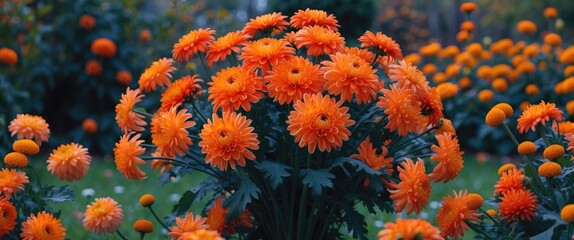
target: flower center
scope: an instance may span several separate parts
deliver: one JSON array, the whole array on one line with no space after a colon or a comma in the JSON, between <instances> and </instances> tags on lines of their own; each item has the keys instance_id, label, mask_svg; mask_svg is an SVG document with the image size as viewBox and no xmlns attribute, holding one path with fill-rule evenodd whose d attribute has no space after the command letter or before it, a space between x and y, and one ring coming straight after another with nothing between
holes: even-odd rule
<instances>
[{"instance_id":1,"label":"flower center","mask_svg":"<svg viewBox=\"0 0 574 240\"><path fill-rule=\"evenodd\" d=\"M318 114L315 119L315 123L316 127L321 128L319 129L324 129L329 127L330 125L330 116L324 113L320 114Z\"/></svg>"}]
</instances>

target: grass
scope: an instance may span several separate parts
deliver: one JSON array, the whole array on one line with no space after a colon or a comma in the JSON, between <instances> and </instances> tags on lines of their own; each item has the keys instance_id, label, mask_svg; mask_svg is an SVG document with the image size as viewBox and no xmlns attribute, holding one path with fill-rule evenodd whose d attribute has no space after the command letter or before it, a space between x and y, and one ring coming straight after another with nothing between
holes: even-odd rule
<instances>
[{"instance_id":1,"label":"grass","mask_svg":"<svg viewBox=\"0 0 574 240\"><path fill-rule=\"evenodd\" d=\"M154 223L155 231L145 239L165 239L166 230L161 230L161 226L153 217L149 210L140 206L138 202L140 195L151 192L156 198L156 202L153 207L160 217L168 215L174 205L185 191L190 189L204 178L199 175L188 175L175 182L167 184L158 189L157 180L160 174L156 171L152 171L148 165L143 169L149 177L142 182L127 180L116 170L112 159L96 159L83 180L69 183L58 180L55 176L50 175L45 168L45 162L36 161L35 165L43 182L58 186L69 184L76 194L74 201L53 205L54 210L61 211L62 223L67 229L68 239L102 239L102 236L87 232L81 224L81 214L93 199L99 197L112 197L122 205L125 216L124 221L119 230L129 239L139 239L139 235L132 230L132 223L141 218L150 220ZM382 229L385 222L392 221L397 217L417 217L427 219L434 224L436 213L443 197L450 194L452 190L468 189L469 192L479 193L486 199L492 195L494 185L497 179L496 169L501 165L496 161L488 161L482 164L477 162L474 158L466 157L464 169L456 179L445 184L441 183L433 183L430 204L420 215L407 216L403 213L397 214L389 214L383 213L371 214L363 207L358 204L357 209L364 213L369 233L369 239L376 239L377 232ZM93 197L82 197L82 191L89 188L94 189L95 193ZM192 211L197 214L201 212L203 205L192 206ZM118 235L107 235L105 239L119 239ZM348 239L353 239L349 235Z\"/></svg>"}]
</instances>

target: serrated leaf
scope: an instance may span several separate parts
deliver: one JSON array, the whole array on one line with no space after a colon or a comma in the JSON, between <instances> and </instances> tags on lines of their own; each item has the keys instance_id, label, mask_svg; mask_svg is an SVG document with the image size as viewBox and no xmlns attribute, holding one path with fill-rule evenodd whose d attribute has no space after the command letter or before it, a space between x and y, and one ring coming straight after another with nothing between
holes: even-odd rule
<instances>
[{"instance_id":1,"label":"serrated leaf","mask_svg":"<svg viewBox=\"0 0 574 240\"><path fill-rule=\"evenodd\" d=\"M344 219L347 225L347 228L350 233L352 233L353 238L357 239L357 238L365 240L367 239L367 231L365 219L363 215L356 210L351 206L347 206L346 208L345 206L345 214Z\"/></svg>"},{"instance_id":2,"label":"serrated leaf","mask_svg":"<svg viewBox=\"0 0 574 240\"><path fill-rule=\"evenodd\" d=\"M74 192L70 189L68 185L64 185L66 186L58 187L54 187L49 189L48 192L40 199L52 201L57 203L62 202L73 200L75 196L74 197Z\"/></svg>"},{"instance_id":3,"label":"serrated leaf","mask_svg":"<svg viewBox=\"0 0 574 240\"><path fill-rule=\"evenodd\" d=\"M381 175L381 172L373 169L363 162L359 160L353 158L345 157L341 157L337 159L336 159L332 165L331 164L331 169L335 167L342 167L344 170L344 164L347 163L354 167L356 171L363 171L368 174L371 175Z\"/></svg>"},{"instance_id":4,"label":"serrated leaf","mask_svg":"<svg viewBox=\"0 0 574 240\"><path fill-rule=\"evenodd\" d=\"M271 185L272 189L274 190L282 183L284 178L287 177L291 176L288 171L292 168L288 166L283 164L271 161L260 161L254 166L263 173L266 178L269 178Z\"/></svg>"},{"instance_id":5,"label":"serrated leaf","mask_svg":"<svg viewBox=\"0 0 574 240\"><path fill-rule=\"evenodd\" d=\"M309 169L300 169L301 173L303 177L302 183L312 188L313 194L317 196L321 195L323 187L333 188L333 184L332 180L336 176L329 172L329 169L321 169L317 170Z\"/></svg>"},{"instance_id":6,"label":"serrated leaf","mask_svg":"<svg viewBox=\"0 0 574 240\"><path fill-rule=\"evenodd\" d=\"M254 199L258 199L261 192L258 186L248 177L242 177L238 188L230 197L225 200L224 204L230 209L230 213L227 217L234 217L239 215L246 208L247 204L251 203Z\"/></svg>"},{"instance_id":7,"label":"serrated leaf","mask_svg":"<svg viewBox=\"0 0 574 240\"><path fill-rule=\"evenodd\" d=\"M196 195L193 201L194 205L195 204L199 203L205 196L208 191L212 190L216 190L219 186L219 182L215 181L204 181L197 186L190 190Z\"/></svg>"},{"instance_id":8,"label":"serrated leaf","mask_svg":"<svg viewBox=\"0 0 574 240\"><path fill-rule=\"evenodd\" d=\"M192 203L196 196L196 194L189 190L187 190L180 199L177 204L175 204L171 212L175 214L174 215L178 216L182 215L190 209Z\"/></svg>"}]
</instances>

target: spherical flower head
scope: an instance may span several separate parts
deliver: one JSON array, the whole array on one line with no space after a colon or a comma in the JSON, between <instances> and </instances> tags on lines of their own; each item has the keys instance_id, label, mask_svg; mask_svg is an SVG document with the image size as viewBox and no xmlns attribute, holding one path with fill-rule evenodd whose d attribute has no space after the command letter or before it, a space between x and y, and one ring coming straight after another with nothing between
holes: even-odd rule
<instances>
[{"instance_id":1,"label":"spherical flower head","mask_svg":"<svg viewBox=\"0 0 574 240\"><path fill-rule=\"evenodd\" d=\"M324 88L327 89L330 94L336 95L340 95L342 101L352 102L354 96L359 104L371 102L376 96L379 89L379 81L376 74L376 69L373 69L372 66L361 58L355 55L340 53L333 54L335 55L330 55L331 60L321 62L324 66L320 69L323 73L326 80Z\"/></svg>"},{"instance_id":2,"label":"spherical flower head","mask_svg":"<svg viewBox=\"0 0 574 240\"><path fill-rule=\"evenodd\" d=\"M190 31L189 33L183 36L179 39L178 43L174 44L172 52L173 52L173 57L176 61L180 62L184 60L187 61L192 57L200 52L204 52L208 51L208 47L215 39L214 37L215 31L209 28L204 29L200 28L199 29Z\"/></svg>"},{"instance_id":3,"label":"spherical flower head","mask_svg":"<svg viewBox=\"0 0 574 240\"><path fill-rule=\"evenodd\" d=\"M478 209L479 208L483 205L484 200L482 196L478 194L474 193L473 193L466 195L466 204L469 209L474 210Z\"/></svg>"},{"instance_id":4,"label":"spherical flower head","mask_svg":"<svg viewBox=\"0 0 574 240\"><path fill-rule=\"evenodd\" d=\"M241 31L237 31L233 32L230 32L214 41L213 44L209 45L209 49L206 56L208 66L212 66L214 62L220 61L224 61L228 55L232 55L232 52L238 53L241 51L239 47L243 45L247 45L247 42L252 36L246 34Z\"/></svg>"},{"instance_id":5,"label":"spherical flower head","mask_svg":"<svg viewBox=\"0 0 574 240\"><path fill-rule=\"evenodd\" d=\"M506 163L508 164L505 164L500 167L497 172L499 176L500 176L504 175L502 174L512 169L515 169L516 171L516 167L515 165L511 163Z\"/></svg>"},{"instance_id":6,"label":"spherical flower head","mask_svg":"<svg viewBox=\"0 0 574 240\"><path fill-rule=\"evenodd\" d=\"M389 77L391 81L396 83L399 88L410 88L414 93L428 89L429 83L423 73L417 69L417 67L406 61L399 61L398 64L390 64Z\"/></svg>"},{"instance_id":7,"label":"spherical flower head","mask_svg":"<svg viewBox=\"0 0 574 240\"><path fill-rule=\"evenodd\" d=\"M169 228L169 233L166 235L173 238L176 240L182 240L186 232L187 233L194 232L203 229L207 229L208 227L206 224L207 218L202 217L198 215L194 217L193 213L188 213L184 218L176 217L175 220L176 225Z\"/></svg>"},{"instance_id":8,"label":"spherical flower head","mask_svg":"<svg viewBox=\"0 0 574 240\"><path fill-rule=\"evenodd\" d=\"M172 73L177 69L173 66L174 60L172 59L162 58L152 63L152 65L145 70L139 78L138 83L141 89L147 92L155 91L158 86L162 87L171 84L170 80L172 76Z\"/></svg>"},{"instance_id":9,"label":"spherical flower head","mask_svg":"<svg viewBox=\"0 0 574 240\"><path fill-rule=\"evenodd\" d=\"M85 66L85 71L87 75L95 77L99 76L102 72L103 69L100 63L96 60L91 60L87 62Z\"/></svg>"},{"instance_id":10,"label":"spherical flower head","mask_svg":"<svg viewBox=\"0 0 574 240\"><path fill-rule=\"evenodd\" d=\"M537 31L537 27L535 23L529 20L521 20L523 21L519 21L517 25L517 31L523 34L532 35L536 33Z\"/></svg>"},{"instance_id":11,"label":"spherical flower head","mask_svg":"<svg viewBox=\"0 0 574 240\"><path fill-rule=\"evenodd\" d=\"M29 183L29 179L24 172L20 172L14 169L4 168L0 170L0 196L4 196L9 201L12 195L19 190L24 190L24 184Z\"/></svg>"},{"instance_id":12,"label":"spherical flower head","mask_svg":"<svg viewBox=\"0 0 574 240\"><path fill-rule=\"evenodd\" d=\"M86 118L82 123L82 129L87 133L91 134L96 133L98 129L98 125L96 121L94 119L90 118Z\"/></svg>"},{"instance_id":13,"label":"spherical flower head","mask_svg":"<svg viewBox=\"0 0 574 240\"><path fill-rule=\"evenodd\" d=\"M312 155L318 146L320 151L330 151L335 148L341 147L343 142L348 140L351 132L346 128L356 123L352 119L351 121L348 107L342 107L343 101L337 101L328 95L323 96L321 93L311 95L305 93L302 100L297 100L293 106L295 110L291 111L287 121L289 131L291 135L295 137L295 142L299 143L299 147L308 147L308 150Z\"/></svg>"},{"instance_id":14,"label":"spherical flower head","mask_svg":"<svg viewBox=\"0 0 574 240\"><path fill-rule=\"evenodd\" d=\"M457 41L463 43L471 40L473 36L470 32L466 31L461 31L457 33L456 37Z\"/></svg>"},{"instance_id":15,"label":"spherical flower head","mask_svg":"<svg viewBox=\"0 0 574 240\"><path fill-rule=\"evenodd\" d=\"M561 209L560 214L560 218L564 221L568 223L573 223L574 221L574 204L568 204Z\"/></svg>"},{"instance_id":16,"label":"spherical flower head","mask_svg":"<svg viewBox=\"0 0 574 240\"><path fill-rule=\"evenodd\" d=\"M561 174L562 170L562 168L560 165L560 164L553 162L545 162L539 166L538 171L539 175L543 177L550 178L555 177Z\"/></svg>"},{"instance_id":17,"label":"spherical flower head","mask_svg":"<svg viewBox=\"0 0 574 240\"><path fill-rule=\"evenodd\" d=\"M558 12L556 8L550 6L546 8L545 8L543 12L544 17L549 19L553 19L558 17Z\"/></svg>"},{"instance_id":18,"label":"spherical flower head","mask_svg":"<svg viewBox=\"0 0 574 240\"><path fill-rule=\"evenodd\" d=\"M416 53L412 53L407 55L406 55L403 60L408 63L411 63L413 65L417 65L421 63L422 61L422 56ZM439 47L440 49L440 46Z\"/></svg>"},{"instance_id":19,"label":"spherical flower head","mask_svg":"<svg viewBox=\"0 0 574 240\"><path fill-rule=\"evenodd\" d=\"M152 223L150 221L143 219L138 219L133 225L133 229L137 232L144 234L153 232L154 228Z\"/></svg>"},{"instance_id":20,"label":"spherical flower head","mask_svg":"<svg viewBox=\"0 0 574 240\"><path fill-rule=\"evenodd\" d=\"M22 153L18 152L13 152L6 154L6 156L4 158L4 163L8 166L16 167L21 168L26 167L28 164L28 157Z\"/></svg>"},{"instance_id":21,"label":"spherical flower head","mask_svg":"<svg viewBox=\"0 0 574 240\"><path fill-rule=\"evenodd\" d=\"M465 21L460 25L459 29L465 31L470 32L474 31L475 27L475 24L471 21Z\"/></svg>"},{"instance_id":22,"label":"spherical flower head","mask_svg":"<svg viewBox=\"0 0 574 240\"><path fill-rule=\"evenodd\" d=\"M508 83L505 79L501 78L498 78L494 80L491 85L493 89L499 92L505 92L508 88Z\"/></svg>"},{"instance_id":23,"label":"spherical flower head","mask_svg":"<svg viewBox=\"0 0 574 240\"><path fill-rule=\"evenodd\" d=\"M179 240L224 240L217 231L213 231L205 229L200 229L198 230L184 233L181 237L177 238Z\"/></svg>"},{"instance_id":24,"label":"spherical flower head","mask_svg":"<svg viewBox=\"0 0 574 240\"><path fill-rule=\"evenodd\" d=\"M494 97L494 92L492 90L488 89L484 89L479 92L478 97L479 101L484 102L490 102Z\"/></svg>"},{"instance_id":25,"label":"spherical flower head","mask_svg":"<svg viewBox=\"0 0 574 240\"><path fill-rule=\"evenodd\" d=\"M24 154L30 155L34 155L38 153L40 149L37 143L29 139L19 139L14 142L12 146L14 151Z\"/></svg>"},{"instance_id":26,"label":"spherical flower head","mask_svg":"<svg viewBox=\"0 0 574 240\"><path fill-rule=\"evenodd\" d=\"M100 234L113 233L117 231L123 220L124 216L123 211L121 207L114 199L107 197L103 198L97 198L89 205L88 205L84 214L83 225L86 230Z\"/></svg>"},{"instance_id":27,"label":"spherical flower head","mask_svg":"<svg viewBox=\"0 0 574 240\"><path fill-rule=\"evenodd\" d=\"M511 105L507 103L498 103L492 108L496 108L501 110L505 113L505 117L508 118L509 118L514 114L513 109Z\"/></svg>"},{"instance_id":28,"label":"spherical flower head","mask_svg":"<svg viewBox=\"0 0 574 240\"><path fill-rule=\"evenodd\" d=\"M141 131L145 130L143 126L145 126L148 124L143 120L144 116L143 115L135 112L133 110L136 104L142 100L145 95L141 94L141 90L139 89L132 90L128 87L125 93L121 95L120 102L115 106L116 115L115 120L118 125L124 134L133 131Z\"/></svg>"},{"instance_id":29,"label":"spherical flower head","mask_svg":"<svg viewBox=\"0 0 574 240\"><path fill-rule=\"evenodd\" d=\"M282 61L293 57L295 49L289 46L289 43L282 40L271 38L263 38L258 40L250 42L243 48L238 60L243 60L243 67L250 70L254 70L257 68L261 68L262 75L266 75L268 70Z\"/></svg>"},{"instance_id":30,"label":"spherical flower head","mask_svg":"<svg viewBox=\"0 0 574 240\"><path fill-rule=\"evenodd\" d=\"M93 16L85 14L80 17L79 22L80 27L87 31L88 31L92 30L95 26L96 24L96 20Z\"/></svg>"},{"instance_id":31,"label":"spherical flower head","mask_svg":"<svg viewBox=\"0 0 574 240\"><path fill-rule=\"evenodd\" d=\"M200 83L204 81L198 78L198 74L191 76L187 75L182 77L171 84L170 84L162 95L160 100L161 104L160 111L166 111L170 109L175 106L182 105L187 100L194 101L193 97L201 95L203 91Z\"/></svg>"},{"instance_id":32,"label":"spherical flower head","mask_svg":"<svg viewBox=\"0 0 574 240\"><path fill-rule=\"evenodd\" d=\"M500 215L509 221L517 220L526 221L524 220L531 221L536 215L535 210L536 210L538 201L536 196L528 189L513 189L503 193L500 199L499 207Z\"/></svg>"},{"instance_id":33,"label":"spherical flower head","mask_svg":"<svg viewBox=\"0 0 574 240\"><path fill-rule=\"evenodd\" d=\"M151 133L152 143L158 147L157 151L161 156L174 157L177 155L184 156L186 151L189 151L189 146L192 145L192 141L189 136L189 132L187 129L197 125L192 119L192 114L187 112L185 108L178 111L177 106L173 106L170 110L157 112L152 119L150 131Z\"/></svg>"},{"instance_id":34,"label":"spherical flower head","mask_svg":"<svg viewBox=\"0 0 574 240\"><path fill-rule=\"evenodd\" d=\"M17 214L16 210L13 204L5 198L1 196L0 197L0 238L1 238L11 232L14 228L16 224Z\"/></svg>"},{"instance_id":35,"label":"spherical flower head","mask_svg":"<svg viewBox=\"0 0 574 240\"><path fill-rule=\"evenodd\" d=\"M51 153L47 161L48 163L47 169L53 174L57 176L59 179L64 180L64 179L70 182L74 180L81 180L86 173L90 166L92 159L88 152L88 149L79 144L75 143L61 145Z\"/></svg>"},{"instance_id":36,"label":"spherical flower head","mask_svg":"<svg viewBox=\"0 0 574 240\"><path fill-rule=\"evenodd\" d=\"M265 33L273 33L283 31L288 25L289 27L289 23L284 19L288 18L280 13L276 12L272 13L259 16L254 19L252 18L245 26L242 31L246 34L251 36L255 36L258 32Z\"/></svg>"},{"instance_id":37,"label":"spherical flower head","mask_svg":"<svg viewBox=\"0 0 574 240\"><path fill-rule=\"evenodd\" d=\"M306 10L299 10L291 17L290 22L291 27L298 29L308 26L320 26L335 31L340 27L336 18L333 14L329 14L323 10L311 9L307 8Z\"/></svg>"},{"instance_id":38,"label":"spherical flower head","mask_svg":"<svg viewBox=\"0 0 574 240\"><path fill-rule=\"evenodd\" d=\"M433 181L438 182L447 182L455 178L463 168L463 160L462 156L465 152L460 151L460 147L456 136L450 133L443 133L435 136L438 143L438 145L432 145L431 150L435 153L429 158L433 161L438 162L433 171L429 176Z\"/></svg>"},{"instance_id":39,"label":"spherical flower head","mask_svg":"<svg viewBox=\"0 0 574 240\"><path fill-rule=\"evenodd\" d=\"M467 222L478 222L480 217L479 213L472 209L467 205L468 201L468 196L466 192L460 191L458 194L453 190L453 196L448 196L443 198L444 203L440 208L437 215L437 222L441 230L441 235L446 238L450 237L457 238L460 236L464 236L464 231L469 228Z\"/></svg>"},{"instance_id":40,"label":"spherical flower head","mask_svg":"<svg viewBox=\"0 0 574 240\"><path fill-rule=\"evenodd\" d=\"M121 70L116 73L116 79L118 82L119 83L124 85L128 85L133 81L133 77L130 71L126 70Z\"/></svg>"},{"instance_id":41,"label":"spherical flower head","mask_svg":"<svg viewBox=\"0 0 574 240\"><path fill-rule=\"evenodd\" d=\"M110 58L114 56L116 54L117 48L115 43L111 40L107 38L98 38L93 41L91 45L91 50L94 55Z\"/></svg>"},{"instance_id":42,"label":"spherical flower head","mask_svg":"<svg viewBox=\"0 0 574 240\"><path fill-rule=\"evenodd\" d=\"M529 130L535 131L536 126L540 123L543 127L547 121L549 121L552 119L559 121L564 120L564 118L562 110L558 109L554 103L548 104L543 101L539 104L535 104L531 105L525 110L523 112L517 121L518 123L517 127L519 131L519 133L523 133Z\"/></svg>"},{"instance_id":43,"label":"spherical flower head","mask_svg":"<svg viewBox=\"0 0 574 240\"><path fill-rule=\"evenodd\" d=\"M462 12L468 14L472 12L477 10L478 8L478 7L475 3L471 2L466 2L462 4L461 3L460 10Z\"/></svg>"},{"instance_id":44,"label":"spherical flower head","mask_svg":"<svg viewBox=\"0 0 574 240\"><path fill-rule=\"evenodd\" d=\"M423 160L419 158L415 165L411 159L406 158L397 169L399 172L400 183L391 182L390 197L394 202L396 213L400 212L407 206L407 215L414 211L417 215L427 205L430 197L431 188L429 176L425 174L425 169Z\"/></svg>"},{"instance_id":45,"label":"spherical flower head","mask_svg":"<svg viewBox=\"0 0 574 240\"><path fill-rule=\"evenodd\" d=\"M152 36L152 34L150 30L148 29L144 29L139 32L139 40L142 42L147 42L151 40Z\"/></svg>"},{"instance_id":46,"label":"spherical flower head","mask_svg":"<svg viewBox=\"0 0 574 240\"><path fill-rule=\"evenodd\" d=\"M343 52L345 45L345 40L340 33L324 27L318 26L306 26L296 32L294 42L297 48L307 47L307 55L316 57L320 56L324 54L334 54L338 52Z\"/></svg>"},{"instance_id":47,"label":"spherical flower head","mask_svg":"<svg viewBox=\"0 0 574 240\"><path fill-rule=\"evenodd\" d=\"M47 142L50 134L49 126L44 119L40 116L25 114L18 114L10 123L7 129L11 132L11 136L15 136L19 139L25 138L26 139L33 139L39 146L43 142Z\"/></svg>"},{"instance_id":48,"label":"spherical flower head","mask_svg":"<svg viewBox=\"0 0 574 240\"><path fill-rule=\"evenodd\" d=\"M561 157L565 154L565 150L563 146L558 144L554 144L549 146L544 150L543 155L546 159L553 160Z\"/></svg>"},{"instance_id":49,"label":"spherical flower head","mask_svg":"<svg viewBox=\"0 0 574 240\"><path fill-rule=\"evenodd\" d=\"M441 98L442 99L446 99L454 97L458 92L459 91L459 87L455 84L450 82L444 82L446 83L442 83L437 86L436 89L437 92Z\"/></svg>"},{"instance_id":50,"label":"spherical flower head","mask_svg":"<svg viewBox=\"0 0 574 240\"><path fill-rule=\"evenodd\" d=\"M537 149L536 145L533 142L529 141L525 141L521 143L520 143L518 147L518 150L519 154L525 155L532 154L536 153Z\"/></svg>"},{"instance_id":51,"label":"spherical flower head","mask_svg":"<svg viewBox=\"0 0 574 240\"><path fill-rule=\"evenodd\" d=\"M498 215L497 214L496 210L492 209L489 209L485 212L489 215L493 217Z\"/></svg>"},{"instance_id":52,"label":"spherical flower head","mask_svg":"<svg viewBox=\"0 0 574 240\"><path fill-rule=\"evenodd\" d=\"M525 93L532 96L535 95L539 94L540 92L540 90L536 84L528 84L525 89Z\"/></svg>"},{"instance_id":53,"label":"spherical flower head","mask_svg":"<svg viewBox=\"0 0 574 240\"><path fill-rule=\"evenodd\" d=\"M568 113L568 114L573 115L574 115L574 100L572 100L568 102L567 103L565 107L565 108Z\"/></svg>"},{"instance_id":54,"label":"spherical flower head","mask_svg":"<svg viewBox=\"0 0 574 240\"><path fill-rule=\"evenodd\" d=\"M492 108L487 114L485 118L485 121L489 126L494 127L498 126L502 124L506 118L506 115L504 111L498 108Z\"/></svg>"},{"instance_id":55,"label":"spherical flower head","mask_svg":"<svg viewBox=\"0 0 574 240\"><path fill-rule=\"evenodd\" d=\"M427 121L421 110L417 97L413 92L411 88L399 88L394 84L388 89L383 89L383 96L379 97L379 100L375 106L385 109L384 112L388 117L388 123L384 126L391 131L397 131L400 136L405 136L410 132L416 132L420 130L422 126L428 126Z\"/></svg>"},{"instance_id":56,"label":"spherical flower head","mask_svg":"<svg viewBox=\"0 0 574 240\"><path fill-rule=\"evenodd\" d=\"M314 94L322 92L325 80L322 76L318 65L315 65L306 59L301 57L295 57L282 62L275 66L264 79L268 83L266 88L267 88L269 96L281 104L290 104L295 101L302 99L304 94Z\"/></svg>"},{"instance_id":57,"label":"spherical flower head","mask_svg":"<svg viewBox=\"0 0 574 240\"><path fill-rule=\"evenodd\" d=\"M507 171L502 173L502 174L499 180L495 185L494 187L495 189L494 193L497 194L503 194L512 190L520 189L524 189L524 185L523 181L525 177L525 176L521 171L514 169L510 169Z\"/></svg>"},{"instance_id":58,"label":"spherical flower head","mask_svg":"<svg viewBox=\"0 0 574 240\"><path fill-rule=\"evenodd\" d=\"M145 194L141 196L139 200L139 204L143 207L149 207L153 205L155 201L155 197L151 194Z\"/></svg>"},{"instance_id":59,"label":"spherical flower head","mask_svg":"<svg viewBox=\"0 0 574 240\"><path fill-rule=\"evenodd\" d=\"M18 56L17 52L9 48L3 47L4 48L0 48L0 63L3 63L9 65L15 65L18 61Z\"/></svg>"},{"instance_id":60,"label":"spherical flower head","mask_svg":"<svg viewBox=\"0 0 574 240\"><path fill-rule=\"evenodd\" d=\"M368 48L372 49L375 53L387 56L392 60L397 61L403 58L402 52L398 43L397 43L391 38L384 34L380 32L374 33L368 30L358 39L361 44L361 48Z\"/></svg>"},{"instance_id":61,"label":"spherical flower head","mask_svg":"<svg viewBox=\"0 0 574 240\"><path fill-rule=\"evenodd\" d=\"M441 240L445 239L440 235L440 230L432 225L428 222L424 220L420 219L405 219L397 218L396 223L390 222L385 223L385 229L381 230L377 235L378 240L392 240L399 239L412 240L416 239L435 240Z\"/></svg>"},{"instance_id":62,"label":"spherical flower head","mask_svg":"<svg viewBox=\"0 0 574 240\"><path fill-rule=\"evenodd\" d=\"M212 77L212 81L208 83L209 87L208 92L209 93L208 100L213 100L214 109L222 108L223 111L237 110L242 108L246 111L251 111L251 103L256 103L265 96L261 91L263 90L263 81L260 77L256 76L254 72L241 67L231 67L222 70Z\"/></svg>"},{"instance_id":63,"label":"spherical flower head","mask_svg":"<svg viewBox=\"0 0 574 240\"><path fill-rule=\"evenodd\" d=\"M544 36L544 43L553 47L557 47L562 45L562 39L560 36L560 35L553 33L549 33Z\"/></svg>"},{"instance_id":64,"label":"spherical flower head","mask_svg":"<svg viewBox=\"0 0 574 240\"><path fill-rule=\"evenodd\" d=\"M145 152L145 148L141 147L141 144L144 143L144 140L140 140L141 134L134 134L132 131L131 133L125 134L120 138L119 142L115 144L114 153L115 161L117 169L123 174L126 179L133 179L141 181L141 180L145 179L145 174L136 165L144 165L145 161L138 157Z\"/></svg>"},{"instance_id":65,"label":"spherical flower head","mask_svg":"<svg viewBox=\"0 0 574 240\"><path fill-rule=\"evenodd\" d=\"M55 218L52 214L42 211L36 215L32 214L32 215L28 217L26 221L22 223L22 227L20 237L24 240L33 240L44 239L63 240L66 235L66 229L62 225L59 219Z\"/></svg>"}]
</instances>

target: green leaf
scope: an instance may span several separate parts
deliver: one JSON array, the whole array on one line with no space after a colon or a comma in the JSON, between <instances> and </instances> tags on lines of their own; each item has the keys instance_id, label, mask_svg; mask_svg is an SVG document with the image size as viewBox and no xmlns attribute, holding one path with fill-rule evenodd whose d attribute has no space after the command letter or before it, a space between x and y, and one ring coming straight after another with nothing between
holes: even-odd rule
<instances>
[{"instance_id":1,"label":"green leaf","mask_svg":"<svg viewBox=\"0 0 574 240\"><path fill-rule=\"evenodd\" d=\"M347 225L347 228L350 233L352 233L353 238L357 239L358 238L366 240L367 238L367 231L365 219L363 215L356 210L355 210L353 206L346 206L345 209L345 214L344 218Z\"/></svg>"},{"instance_id":2,"label":"green leaf","mask_svg":"<svg viewBox=\"0 0 574 240\"><path fill-rule=\"evenodd\" d=\"M353 158L345 157L341 157L337 159L336 159L332 165L331 164L331 169L335 167L340 167L344 169L344 165L345 163L349 164L354 167L357 171L363 171L368 174L371 175L381 175L383 174L379 171L375 170L370 167L362 161Z\"/></svg>"},{"instance_id":3,"label":"green leaf","mask_svg":"<svg viewBox=\"0 0 574 240\"><path fill-rule=\"evenodd\" d=\"M247 176L243 175L240 183L238 188L230 197L225 200L224 205L230 209L230 213L227 218L237 216L245 210L247 204L251 203L254 199L258 199L261 192L258 186Z\"/></svg>"},{"instance_id":4,"label":"green leaf","mask_svg":"<svg viewBox=\"0 0 574 240\"><path fill-rule=\"evenodd\" d=\"M309 169L300 169L301 173L303 177L302 182L306 185L312 188L313 194L317 196L322 194L322 188L325 187L332 188L333 184L332 180L336 176L329 172L329 169L321 169L317 170Z\"/></svg>"},{"instance_id":5,"label":"green leaf","mask_svg":"<svg viewBox=\"0 0 574 240\"><path fill-rule=\"evenodd\" d=\"M219 182L217 181L204 181L197 186L195 187L191 190L195 195L193 202L195 204L199 203L205 196L208 191L212 190L217 191L217 190L220 186Z\"/></svg>"},{"instance_id":6,"label":"green leaf","mask_svg":"<svg viewBox=\"0 0 574 240\"><path fill-rule=\"evenodd\" d=\"M185 192L176 205L175 204L172 210L172 213L177 216L183 215L185 213L190 209L192 203L196 196L196 194L189 190Z\"/></svg>"},{"instance_id":7,"label":"green leaf","mask_svg":"<svg viewBox=\"0 0 574 240\"><path fill-rule=\"evenodd\" d=\"M74 192L70 189L68 185L64 185L66 186L58 187L51 187L47 189L47 193L40 199L52 201L58 203L66 201L69 201L74 199Z\"/></svg>"},{"instance_id":8,"label":"green leaf","mask_svg":"<svg viewBox=\"0 0 574 240\"><path fill-rule=\"evenodd\" d=\"M283 164L271 161L259 161L255 166L258 170L262 171L266 178L269 178L271 185L272 189L274 190L283 182L283 178L291 176L290 175L288 171L292 168L288 166Z\"/></svg>"}]
</instances>

